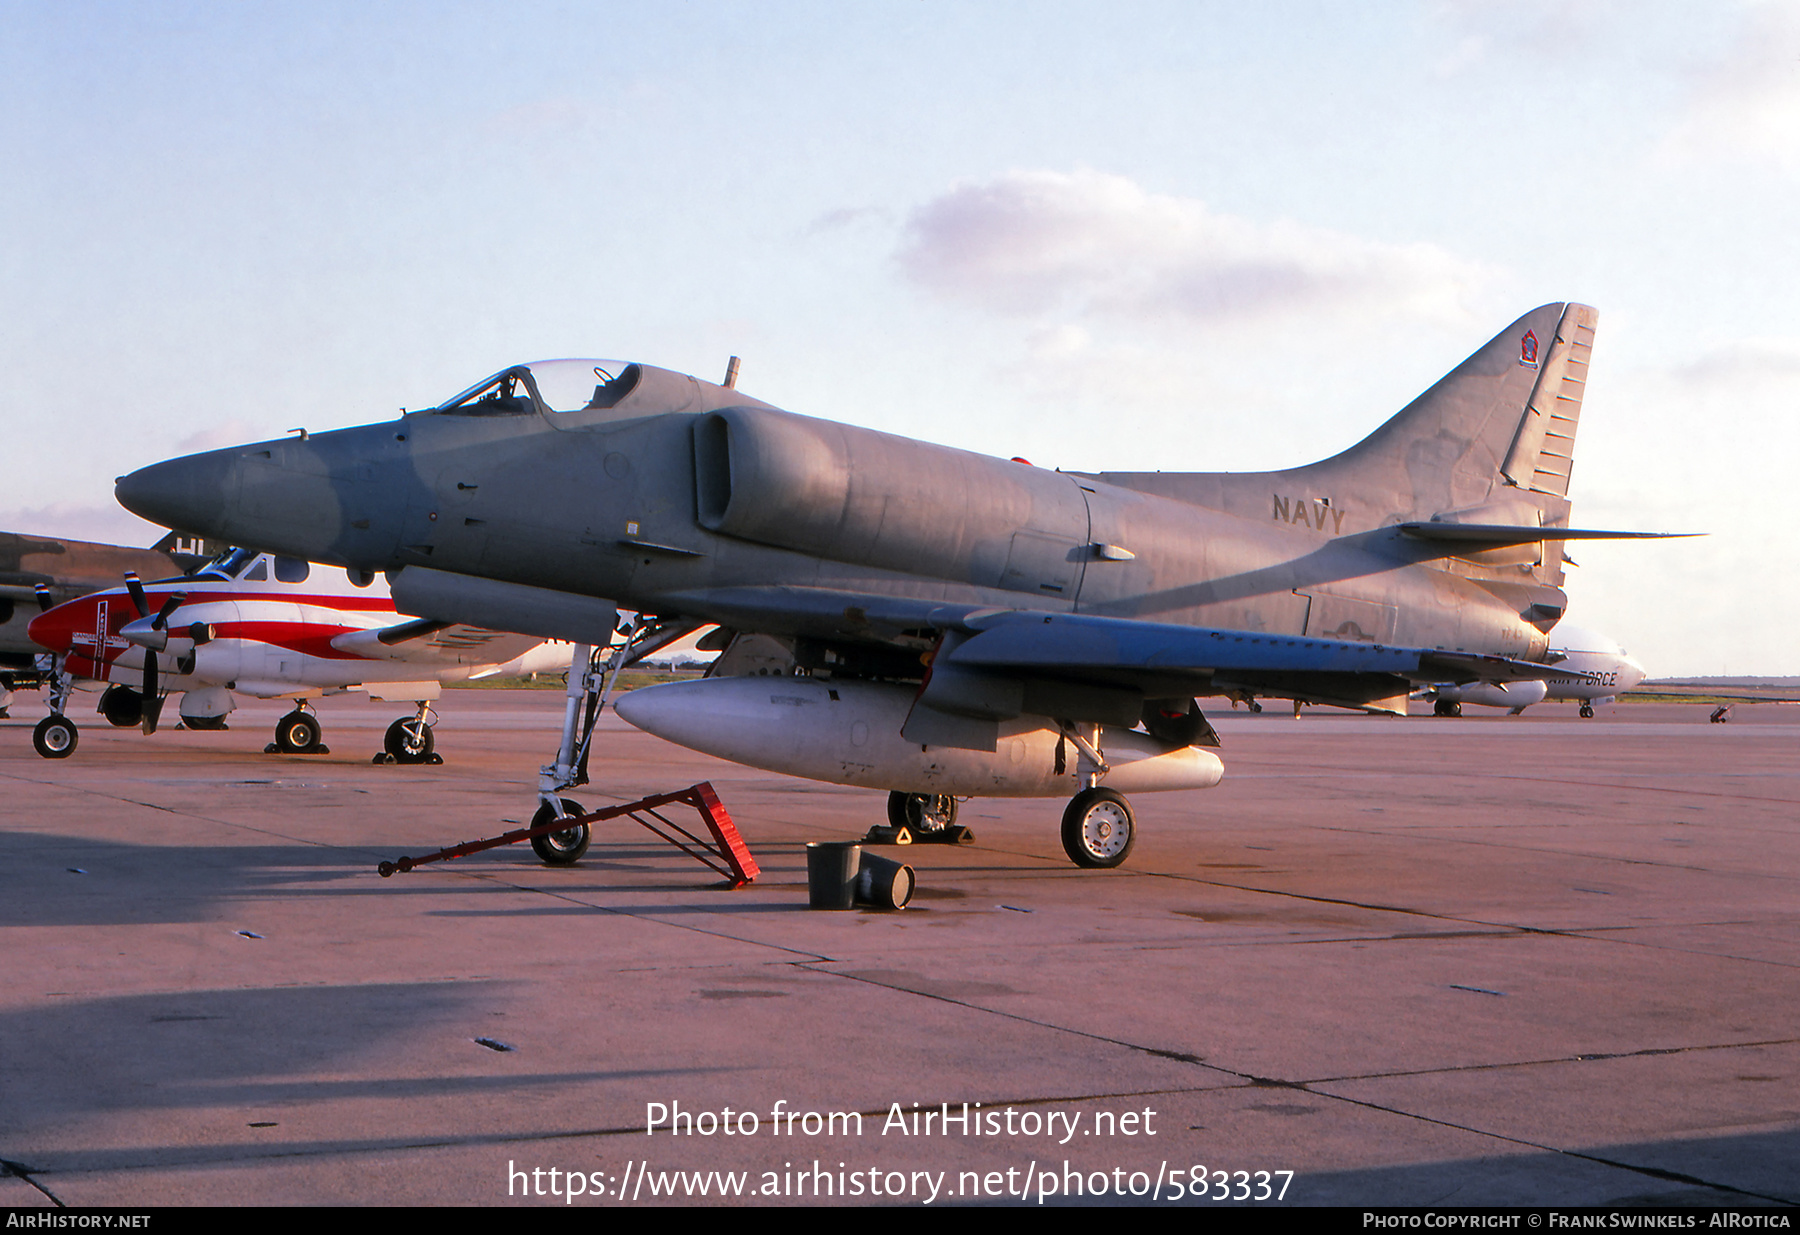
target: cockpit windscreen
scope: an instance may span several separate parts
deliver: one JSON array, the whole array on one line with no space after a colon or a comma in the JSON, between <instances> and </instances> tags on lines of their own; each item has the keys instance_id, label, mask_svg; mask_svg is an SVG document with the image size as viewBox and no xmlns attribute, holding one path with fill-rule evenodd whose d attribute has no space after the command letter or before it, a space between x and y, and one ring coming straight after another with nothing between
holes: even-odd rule
<instances>
[{"instance_id":1,"label":"cockpit windscreen","mask_svg":"<svg viewBox=\"0 0 1800 1235\"><path fill-rule=\"evenodd\" d=\"M612 408L635 389L641 377L641 369L635 364L619 361L591 359L562 359L515 366L486 379L434 409L440 413L471 416L519 415L535 411L530 391L534 385L546 413Z\"/></svg>"}]
</instances>

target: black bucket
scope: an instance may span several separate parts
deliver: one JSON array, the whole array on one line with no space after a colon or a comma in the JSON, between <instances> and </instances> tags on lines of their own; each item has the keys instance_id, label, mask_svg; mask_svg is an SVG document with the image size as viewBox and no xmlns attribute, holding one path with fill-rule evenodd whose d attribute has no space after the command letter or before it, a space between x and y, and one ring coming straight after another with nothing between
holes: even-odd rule
<instances>
[{"instance_id":1,"label":"black bucket","mask_svg":"<svg viewBox=\"0 0 1800 1235\"><path fill-rule=\"evenodd\" d=\"M915 879L913 867L865 851L861 856L855 887L857 901L883 909L901 910L908 904L914 893Z\"/></svg>"},{"instance_id":2,"label":"black bucket","mask_svg":"<svg viewBox=\"0 0 1800 1235\"><path fill-rule=\"evenodd\" d=\"M819 909L849 909L853 907L859 867L862 855L861 845L856 842L810 842L807 846L807 864L810 908Z\"/></svg>"}]
</instances>

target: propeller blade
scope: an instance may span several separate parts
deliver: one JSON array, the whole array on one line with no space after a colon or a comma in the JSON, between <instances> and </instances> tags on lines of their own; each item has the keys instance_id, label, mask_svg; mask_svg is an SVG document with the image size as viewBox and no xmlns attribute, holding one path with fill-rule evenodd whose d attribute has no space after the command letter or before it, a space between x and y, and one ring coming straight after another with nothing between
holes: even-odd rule
<instances>
[{"instance_id":1,"label":"propeller blade","mask_svg":"<svg viewBox=\"0 0 1800 1235\"><path fill-rule=\"evenodd\" d=\"M139 618L149 617L145 592L140 579L135 571L127 571L125 575L125 584L135 607Z\"/></svg>"},{"instance_id":2,"label":"propeller blade","mask_svg":"<svg viewBox=\"0 0 1800 1235\"><path fill-rule=\"evenodd\" d=\"M185 593L177 592L169 596L153 621L153 628L161 630L166 629L168 619L175 610L185 603L187 597Z\"/></svg>"},{"instance_id":3,"label":"propeller blade","mask_svg":"<svg viewBox=\"0 0 1800 1235\"><path fill-rule=\"evenodd\" d=\"M42 583L37 583L34 588L36 599L41 611L48 612L54 605L52 595L48 586Z\"/></svg>"},{"instance_id":4,"label":"propeller blade","mask_svg":"<svg viewBox=\"0 0 1800 1235\"><path fill-rule=\"evenodd\" d=\"M143 734L148 735L155 733L162 702L158 687L157 657L155 651L146 649L142 689L142 718Z\"/></svg>"},{"instance_id":5,"label":"propeller blade","mask_svg":"<svg viewBox=\"0 0 1800 1235\"><path fill-rule=\"evenodd\" d=\"M216 637L216 633L212 625L196 621L189 626L189 636L196 647L209 643Z\"/></svg>"}]
</instances>

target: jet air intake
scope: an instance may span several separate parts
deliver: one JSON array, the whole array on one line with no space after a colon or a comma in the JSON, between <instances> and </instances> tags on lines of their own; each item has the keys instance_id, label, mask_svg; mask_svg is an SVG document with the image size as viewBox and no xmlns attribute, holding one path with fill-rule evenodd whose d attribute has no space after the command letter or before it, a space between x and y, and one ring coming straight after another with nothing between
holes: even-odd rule
<instances>
[{"instance_id":1,"label":"jet air intake","mask_svg":"<svg viewBox=\"0 0 1800 1235\"><path fill-rule=\"evenodd\" d=\"M1045 599L1073 601L1088 548L1088 513L1083 494L1071 476L866 429L761 408L729 408L702 416L696 422L693 440L698 522L707 529L744 540L880 569L962 579L972 584L1031 593Z\"/></svg>"}]
</instances>

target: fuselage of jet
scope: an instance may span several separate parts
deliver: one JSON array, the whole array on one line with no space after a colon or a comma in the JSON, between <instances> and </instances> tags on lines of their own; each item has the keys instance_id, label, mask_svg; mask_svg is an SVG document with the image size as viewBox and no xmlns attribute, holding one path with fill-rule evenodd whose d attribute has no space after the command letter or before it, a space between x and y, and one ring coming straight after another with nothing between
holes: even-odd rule
<instances>
[{"instance_id":1,"label":"fuselage of jet","mask_svg":"<svg viewBox=\"0 0 1800 1235\"><path fill-rule=\"evenodd\" d=\"M406 571L483 578L798 639L822 657L873 647L915 655L933 646L945 621L996 609L1232 630L1251 640L1297 638L1433 648L1537 661L1563 605L1558 544L1467 549L1447 568L1447 547L1398 526L1444 512L1492 524L1518 519L1491 466L1379 471L1324 463L1277 473L1084 475L1050 470L783 411L730 389L650 366L558 361L592 368L593 402L564 411L513 393L504 373L462 400L385 423L188 456L122 478L119 500L143 515L300 557L394 575L397 596ZM1192 673L1191 665L1167 694L1246 690L1360 705L1409 684L1265 672ZM1435 444L1445 459L1495 453L1485 420L1460 439ZM1566 522L1566 500L1533 493L1535 519ZM1153 666L1130 677L1149 695L1164 689ZM1536 372L1502 373L1529 396Z\"/></svg>"}]
</instances>

